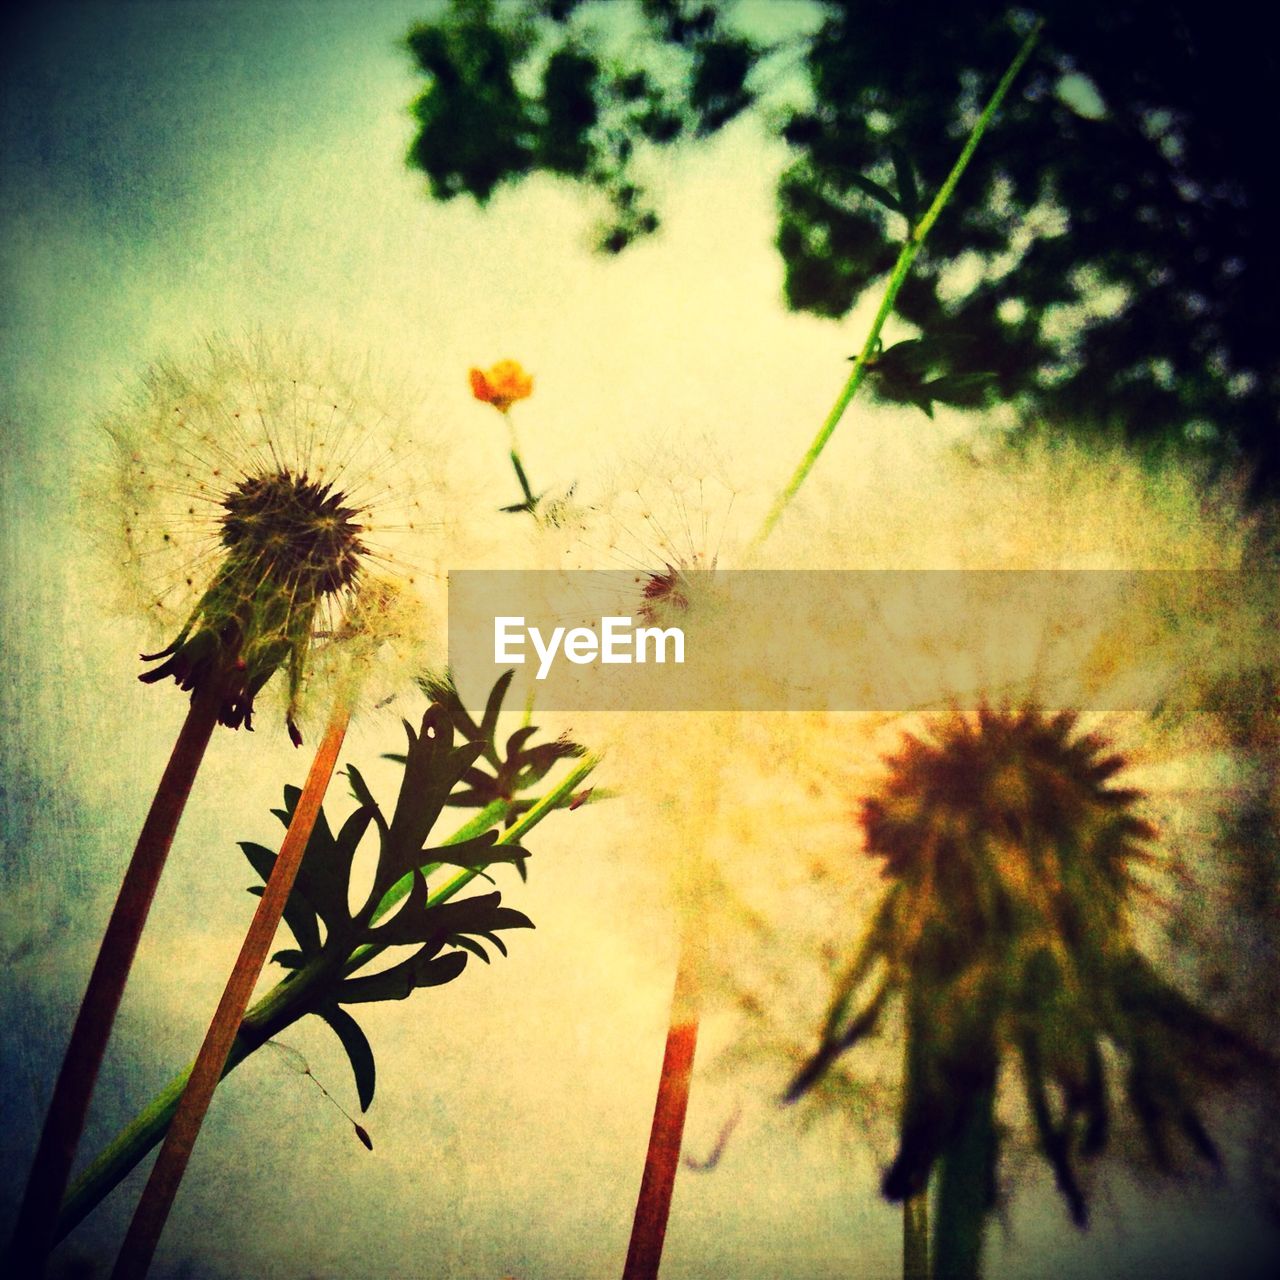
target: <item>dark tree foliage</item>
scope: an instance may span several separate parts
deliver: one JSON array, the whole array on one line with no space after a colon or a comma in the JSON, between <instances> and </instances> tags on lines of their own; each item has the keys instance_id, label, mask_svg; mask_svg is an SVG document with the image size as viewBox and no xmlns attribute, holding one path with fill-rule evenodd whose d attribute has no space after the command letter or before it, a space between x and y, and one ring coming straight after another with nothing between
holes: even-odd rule
<instances>
[{"instance_id":1,"label":"dark tree foliage","mask_svg":"<svg viewBox=\"0 0 1280 1280\"><path fill-rule=\"evenodd\" d=\"M1257 495L1280 493L1280 356L1273 322L1280 262L1280 182L1272 156L1280 62L1265 11L1231 0L1211 6L1184 0L1042 0L1023 9L983 0L967 4L858 0L796 5L794 36L752 37L750 8L685 0L643 0L629 8L555 0L501 5L455 0L443 17L413 29L407 44L428 82L415 107L422 128L409 155L440 199L465 193L485 202L499 186L545 169L605 191L615 214L599 245L614 253L659 226L637 175L643 157L679 141L696 145L751 109L786 141L791 157L778 183L778 239L790 307L839 318L894 260L906 220L869 194L870 183L901 190L903 155L926 203L946 176L981 105L1036 17L1045 18L1044 35L899 298L898 309L944 357L932 371L1016 404L1029 421L1046 418L1152 445L1172 443L1229 464L1243 456L1253 467Z\"/></svg>"}]
</instances>

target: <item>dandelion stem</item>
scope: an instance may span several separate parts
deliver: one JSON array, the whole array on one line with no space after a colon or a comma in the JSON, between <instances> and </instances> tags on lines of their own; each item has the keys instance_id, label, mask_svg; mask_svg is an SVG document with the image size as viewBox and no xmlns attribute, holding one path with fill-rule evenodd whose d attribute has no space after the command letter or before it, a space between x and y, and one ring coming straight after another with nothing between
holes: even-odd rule
<instances>
[{"instance_id":1,"label":"dandelion stem","mask_svg":"<svg viewBox=\"0 0 1280 1280\"><path fill-rule=\"evenodd\" d=\"M57 1238L61 1239L83 1220L135 1167L164 1136L176 1112L193 1068L188 1067L173 1078L77 1179L57 1219ZM284 978L246 1013L228 1055L222 1073L224 1077L266 1042L311 1011L317 989L324 989L335 977L331 966L314 962ZM568 799L597 765L597 759L586 756L564 779L540 798L498 841L499 845L515 843ZM443 842L452 845L474 837L479 820L489 817L484 829L502 820L509 808L504 802L499 813L492 805ZM407 875L382 897L374 919L386 914L408 892L413 876ZM432 903L446 900L481 873L466 869L432 895ZM347 961L348 973L373 959L382 948L365 947Z\"/></svg>"},{"instance_id":2,"label":"dandelion stem","mask_svg":"<svg viewBox=\"0 0 1280 1280\"><path fill-rule=\"evenodd\" d=\"M990 123L1037 42L1043 22L1038 22L1029 33L970 132L964 147L928 210L910 231L896 261L879 308L863 346L855 359L852 371L828 415L791 478L774 502L754 540L757 545L767 538L816 463L864 379L876 351L882 329L893 309L896 299L927 236L951 197Z\"/></svg>"},{"instance_id":3,"label":"dandelion stem","mask_svg":"<svg viewBox=\"0 0 1280 1280\"><path fill-rule=\"evenodd\" d=\"M314 758L303 789L234 966L194 1064L176 1112L136 1210L112 1274L114 1280L140 1280L148 1270L217 1084L223 1075L231 1049L280 922L344 742L350 717L349 708L341 702L335 710Z\"/></svg>"},{"instance_id":4,"label":"dandelion stem","mask_svg":"<svg viewBox=\"0 0 1280 1280\"><path fill-rule=\"evenodd\" d=\"M668 1030L647 1153L622 1280L656 1280L659 1270L683 1136L699 1023L699 1001L692 949L686 941L681 944Z\"/></svg>"},{"instance_id":5,"label":"dandelion stem","mask_svg":"<svg viewBox=\"0 0 1280 1280\"><path fill-rule=\"evenodd\" d=\"M978 1091L966 1104L955 1133L940 1157L933 1251L936 1274L949 1280L977 1280L981 1273L981 1255L987 1215L991 1204L995 1164L994 1085Z\"/></svg>"},{"instance_id":6,"label":"dandelion stem","mask_svg":"<svg viewBox=\"0 0 1280 1280\"><path fill-rule=\"evenodd\" d=\"M62 1201L94 1087L143 929L178 825L222 707L226 686L225 667L221 677L208 680L196 690L145 820L110 917L60 1071L9 1248L7 1274L14 1277L37 1277L43 1273L44 1263L57 1238L58 1208Z\"/></svg>"},{"instance_id":7,"label":"dandelion stem","mask_svg":"<svg viewBox=\"0 0 1280 1280\"><path fill-rule=\"evenodd\" d=\"M930 1280L928 1242L928 1189L903 1202L903 1280Z\"/></svg>"}]
</instances>

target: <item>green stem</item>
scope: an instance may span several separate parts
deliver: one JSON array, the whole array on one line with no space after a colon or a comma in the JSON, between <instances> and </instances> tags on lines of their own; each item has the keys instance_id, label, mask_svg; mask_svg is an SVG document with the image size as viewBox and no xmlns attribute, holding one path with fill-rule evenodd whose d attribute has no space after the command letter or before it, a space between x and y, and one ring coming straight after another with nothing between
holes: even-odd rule
<instances>
[{"instance_id":1,"label":"green stem","mask_svg":"<svg viewBox=\"0 0 1280 1280\"><path fill-rule=\"evenodd\" d=\"M828 415L788 483L775 501L754 540L757 545L771 533L782 514L802 485L821 454L863 381L877 347L882 329L893 309L896 299L927 236L951 197L990 123L1037 42L1043 22L1033 27L975 124L954 166L925 214L911 231L900 252L872 326L845 385Z\"/></svg>"},{"instance_id":2,"label":"green stem","mask_svg":"<svg viewBox=\"0 0 1280 1280\"><path fill-rule=\"evenodd\" d=\"M530 485L521 459L515 427L508 410L503 415L507 422L509 434L509 456L531 515L536 515L537 500Z\"/></svg>"},{"instance_id":3,"label":"green stem","mask_svg":"<svg viewBox=\"0 0 1280 1280\"><path fill-rule=\"evenodd\" d=\"M191 1071L190 1065L171 1080L76 1180L58 1216L57 1239L63 1238L99 1204L163 1137L176 1111ZM227 1059L223 1078L259 1047L309 1012L318 991L373 959L383 948L371 945L359 949L341 966L328 957L323 963L315 961L282 980L247 1012ZM499 845L514 843L562 804L593 770L598 760L588 756L558 784L538 800L498 841ZM494 802L445 841L454 845L483 832L506 815L507 802ZM481 873L476 870L463 870L430 896L431 905L447 900ZM409 892L412 874L396 883L381 900L372 919L380 919Z\"/></svg>"},{"instance_id":4,"label":"green stem","mask_svg":"<svg viewBox=\"0 0 1280 1280\"><path fill-rule=\"evenodd\" d=\"M930 1280L928 1237L928 1189L904 1201L902 1206L903 1220L903 1280Z\"/></svg>"},{"instance_id":5,"label":"green stem","mask_svg":"<svg viewBox=\"0 0 1280 1280\"><path fill-rule=\"evenodd\" d=\"M995 1085L981 1090L967 1102L953 1138L940 1157L933 1245L934 1275L940 1280L977 1280L981 1273L981 1255L987 1215L991 1207L996 1151L994 1116Z\"/></svg>"}]
</instances>

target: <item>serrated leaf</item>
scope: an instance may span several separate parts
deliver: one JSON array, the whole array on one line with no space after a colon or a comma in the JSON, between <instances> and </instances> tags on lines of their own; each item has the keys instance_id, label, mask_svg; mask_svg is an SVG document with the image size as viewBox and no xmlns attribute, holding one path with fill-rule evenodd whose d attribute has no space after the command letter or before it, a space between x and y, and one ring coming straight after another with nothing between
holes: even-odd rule
<instances>
[{"instance_id":1,"label":"serrated leaf","mask_svg":"<svg viewBox=\"0 0 1280 1280\"><path fill-rule=\"evenodd\" d=\"M331 936L346 934L352 922L348 899L352 863L359 844L375 815L371 808L363 805L347 818L336 839L331 836L326 840L321 837L318 826L312 836L298 872L296 889L325 922Z\"/></svg>"},{"instance_id":2,"label":"serrated leaf","mask_svg":"<svg viewBox=\"0 0 1280 1280\"><path fill-rule=\"evenodd\" d=\"M515 731L508 739L505 746L505 755L509 759L520 754L528 740L539 731L536 725L526 725Z\"/></svg>"},{"instance_id":3,"label":"serrated leaf","mask_svg":"<svg viewBox=\"0 0 1280 1280\"><path fill-rule=\"evenodd\" d=\"M362 775L354 765L348 764L346 772L354 795L361 805L371 811L372 817L383 837L385 837L389 829L387 822Z\"/></svg>"},{"instance_id":4,"label":"serrated leaf","mask_svg":"<svg viewBox=\"0 0 1280 1280\"><path fill-rule=\"evenodd\" d=\"M339 985L336 998L342 1004L360 1003L407 998L416 988L445 985L460 975L467 965L467 954L459 950L432 959L421 953L378 974L363 978L349 978Z\"/></svg>"},{"instance_id":5,"label":"serrated leaf","mask_svg":"<svg viewBox=\"0 0 1280 1280\"><path fill-rule=\"evenodd\" d=\"M285 809L271 809L272 814L278 818L283 825L287 828L301 796L301 789L292 785L284 785L283 790Z\"/></svg>"},{"instance_id":6,"label":"serrated leaf","mask_svg":"<svg viewBox=\"0 0 1280 1280\"><path fill-rule=\"evenodd\" d=\"M481 742L471 742L455 748L453 725L445 707L435 703L423 717L420 733L415 734L411 726L406 725L409 748L396 808L382 843L373 896L378 899L393 884L419 864L421 851L451 792L464 773L473 765L483 746Z\"/></svg>"},{"instance_id":7,"label":"serrated leaf","mask_svg":"<svg viewBox=\"0 0 1280 1280\"><path fill-rule=\"evenodd\" d=\"M480 943L465 935L454 935L447 940L450 944L464 948L474 954L486 964L491 964L489 955Z\"/></svg>"},{"instance_id":8,"label":"serrated leaf","mask_svg":"<svg viewBox=\"0 0 1280 1280\"><path fill-rule=\"evenodd\" d=\"M363 1031L353 1017L336 1005L330 1005L316 1011L336 1034L346 1053L352 1068L361 1111L366 1112L373 1099L376 1085L376 1070L372 1049Z\"/></svg>"},{"instance_id":9,"label":"serrated leaf","mask_svg":"<svg viewBox=\"0 0 1280 1280\"><path fill-rule=\"evenodd\" d=\"M265 883L269 878L277 856L275 852L262 845L247 841L240 841L238 845L253 869Z\"/></svg>"},{"instance_id":10,"label":"serrated leaf","mask_svg":"<svg viewBox=\"0 0 1280 1280\"><path fill-rule=\"evenodd\" d=\"M509 954L505 944L497 934L490 932L484 932L481 936L493 944L501 953L505 958Z\"/></svg>"},{"instance_id":11,"label":"serrated leaf","mask_svg":"<svg viewBox=\"0 0 1280 1280\"><path fill-rule=\"evenodd\" d=\"M499 677L490 693L479 728L479 737L486 743L493 743L497 722L501 712L502 705L515 674L514 669L509 669Z\"/></svg>"},{"instance_id":12,"label":"serrated leaf","mask_svg":"<svg viewBox=\"0 0 1280 1280\"><path fill-rule=\"evenodd\" d=\"M480 836L462 842L430 848L423 850L421 856L424 861L432 861L469 869L486 867L498 863L515 863L528 857L528 852L516 843L498 844L498 831L489 831Z\"/></svg>"}]
</instances>

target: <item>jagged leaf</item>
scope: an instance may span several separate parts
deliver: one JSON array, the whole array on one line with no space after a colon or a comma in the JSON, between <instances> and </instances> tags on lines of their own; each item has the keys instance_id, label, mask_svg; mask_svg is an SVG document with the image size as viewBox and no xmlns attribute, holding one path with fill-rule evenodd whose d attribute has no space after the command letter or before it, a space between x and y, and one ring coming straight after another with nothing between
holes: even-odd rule
<instances>
[{"instance_id":1,"label":"jagged leaf","mask_svg":"<svg viewBox=\"0 0 1280 1280\"><path fill-rule=\"evenodd\" d=\"M459 976L466 966L467 954L461 951L454 951L438 957L428 956L424 950L408 960L372 976L361 978L350 978L339 984L336 999L343 1004L405 999L417 988L443 985Z\"/></svg>"},{"instance_id":2,"label":"jagged leaf","mask_svg":"<svg viewBox=\"0 0 1280 1280\"><path fill-rule=\"evenodd\" d=\"M425 862L431 861L470 869L484 867L499 863L516 863L528 857L528 852L515 843L498 844L498 831L489 831L478 837L461 842L422 850L421 858Z\"/></svg>"},{"instance_id":3,"label":"jagged leaf","mask_svg":"<svg viewBox=\"0 0 1280 1280\"><path fill-rule=\"evenodd\" d=\"M406 900L398 912L372 932L372 939L382 946L422 943L438 951L451 935L462 933L473 934L495 929L534 926L521 912L499 906L501 894L494 892L430 906L425 878L418 871Z\"/></svg>"},{"instance_id":4,"label":"jagged leaf","mask_svg":"<svg viewBox=\"0 0 1280 1280\"><path fill-rule=\"evenodd\" d=\"M379 807L361 774L355 766L349 764L346 769L353 793L362 806L369 809L381 835L385 837L388 831L388 825Z\"/></svg>"},{"instance_id":5,"label":"jagged leaf","mask_svg":"<svg viewBox=\"0 0 1280 1280\"><path fill-rule=\"evenodd\" d=\"M299 869L295 893L300 892L315 909L333 936L346 932L351 924L348 896L352 861L359 844L375 815L371 807L363 806L349 816L336 839L317 840L318 824Z\"/></svg>"},{"instance_id":6,"label":"jagged leaf","mask_svg":"<svg viewBox=\"0 0 1280 1280\"><path fill-rule=\"evenodd\" d=\"M366 1036L353 1017L337 1005L331 1005L316 1011L336 1034L346 1052L353 1071L361 1112L367 1111L374 1097L376 1081L376 1072L373 1054Z\"/></svg>"},{"instance_id":7,"label":"jagged leaf","mask_svg":"<svg viewBox=\"0 0 1280 1280\"><path fill-rule=\"evenodd\" d=\"M301 795L301 789L295 786L286 784L283 789L285 808L271 810L272 814L278 818L282 824L287 828Z\"/></svg>"},{"instance_id":8,"label":"jagged leaf","mask_svg":"<svg viewBox=\"0 0 1280 1280\"><path fill-rule=\"evenodd\" d=\"M493 743L497 723L505 698L515 674L514 669L509 669L499 677L490 693L479 728L479 737L486 743Z\"/></svg>"},{"instance_id":9,"label":"jagged leaf","mask_svg":"<svg viewBox=\"0 0 1280 1280\"><path fill-rule=\"evenodd\" d=\"M454 730L446 708L441 704L433 704L424 715L419 734L405 724L409 743L402 782L394 814L383 841L373 895L378 898L393 884L418 865L420 853L452 790L463 775L474 763L483 746L480 742L467 743L457 748L453 747Z\"/></svg>"},{"instance_id":10,"label":"jagged leaf","mask_svg":"<svg viewBox=\"0 0 1280 1280\"><path fill-rule=\"evenodd\" d=\"M319 953L321 947L316 915L313 905L301 895L296 885L285 905L284 919L302 952L308 956ZM264 846L251 842L239 842L239 846L255 871L262 879L265 885L275 864L276 854ZM249 891L260 897L264 888L256 887Z\"/></svg>"}]
</instances>

